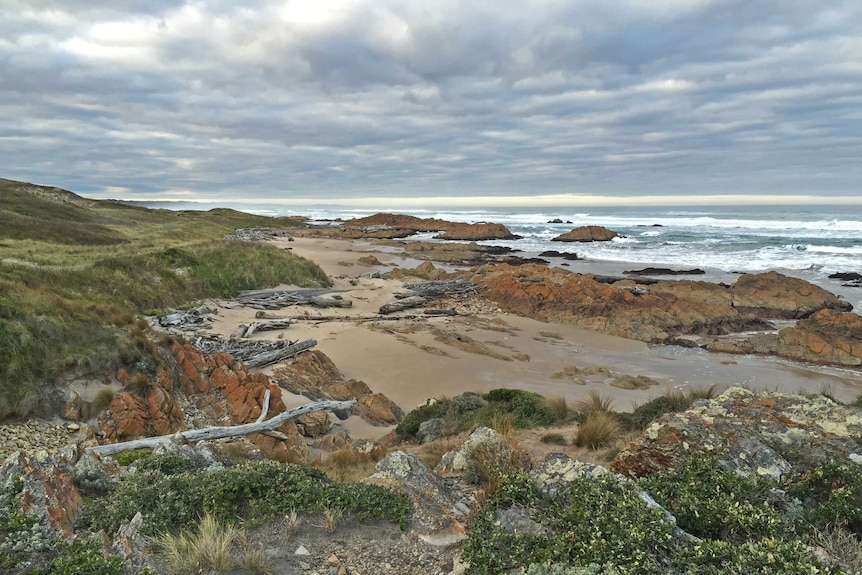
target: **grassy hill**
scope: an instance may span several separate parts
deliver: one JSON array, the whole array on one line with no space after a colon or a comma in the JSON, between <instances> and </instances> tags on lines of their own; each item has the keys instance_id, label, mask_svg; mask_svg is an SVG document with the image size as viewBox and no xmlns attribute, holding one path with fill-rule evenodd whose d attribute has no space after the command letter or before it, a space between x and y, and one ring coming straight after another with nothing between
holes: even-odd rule
<instances>
[{"instance_id":1,"label":"grassy hill","mask_svg":"<svg viewBox=\"0 0 862 575\"><path fill-rule=\"evenodd\" d=\"M51 390L66 372L103 376L122 366L134 364L145 350L131 335L131 328L137 315L188 305L203 298L233 295L238 290L293 284L300 286L328 286L328 279L316 265L272 246L222 239L239 227L289 227L299 225L296 220L251 215L227 209L203 211L174 211L130 206L111 201L89 200L62 189L0 179L0 419L51 409Z\"/></svg>"}]
</instances>

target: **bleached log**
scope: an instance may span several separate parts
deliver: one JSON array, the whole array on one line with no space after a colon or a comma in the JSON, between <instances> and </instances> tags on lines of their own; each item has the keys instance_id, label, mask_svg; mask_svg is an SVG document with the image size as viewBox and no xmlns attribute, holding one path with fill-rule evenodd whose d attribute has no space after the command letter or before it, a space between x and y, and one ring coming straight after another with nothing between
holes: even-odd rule
<instances>
[{"instance_id":1,"label":"bleached log","mask_svg":"<svg viewBox=\"0 0 862 575\"><path fill-rule=\"evenodd\" d=\"M291 325L292 321L288 319L280 319L276 320L263 320L252 322L248 327L243 337L250 337L254 332L285 329Z\"/></svg>"},{"instance_id":2,"label":"bleached log","mask_svg":"<svg viewBox=\"0 0 862 575\"><path fill-rule=\"evenodd\" d=\"M259 311L255 313L255 319L268 319L272 320L285 319L289 319L288 317L264 311Z\"/></svg>"},{"instance_id":3,"label":"bleached log","mask_svg":"<svg viewBox=\"0 0 862 575\"><path fill-rule=\"evenodd\" d=\"M268 420L233 426L210 427L197 430L191 430L170 435L166 435L86 448L86 452L102 455L109 455L137 449L152 448L170 440L178 434L184 441L192 442L247 435L255 433L269 433L289 420L311 412L326 410L338 411L351 409L356 403L356 399L347 401L326 401L310 403L281 413Z\"/></svg>"},{"instance_id":4,"label":"bleached log","mask_svg":"<svg viewBox=\"0 0 862 575\"><path fill-rule=\"evenodd\" d=\"M424 305L428 302L427 298L419 296L410 296L394 302L387 303L380 307L378 313L383 314L387 314L414 308Z\"/></svg>"},{"instance_id":5,"label":"bleached log","mask_svg":"<svg viewBox=\"0 0 862 575\"><path fill-rule=\"evenodd\" d=\"M314 347L317 343L317 339L308 339L289 346L272 351L259 354L252 357L244 361L246 367L259 367L287 359Z\"/></svg>"}]
</instances>

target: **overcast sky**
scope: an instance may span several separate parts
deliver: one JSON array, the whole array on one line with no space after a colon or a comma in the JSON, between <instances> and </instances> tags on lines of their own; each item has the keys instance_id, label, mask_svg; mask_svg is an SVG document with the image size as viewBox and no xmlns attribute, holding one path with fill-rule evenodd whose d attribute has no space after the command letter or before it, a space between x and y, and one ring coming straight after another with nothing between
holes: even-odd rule
<instances>
[{"instance_id":1,"label":"overcast sky","mask_svg":"<svg viewBox=\"0 0 862 575\"><path fill-rule=\"evenodd\" d=\"M495 202L565 203L649 196L679 203L733 193L732 201L769 195L783 202L817 195L857 201L862 195L862 0L422 0L199 1L149 0L0 0L0 177L60 186L93 198L317 201L327 199L411 197L446 203L455 198L491 196Z\"/></svg>"}]
</instances>

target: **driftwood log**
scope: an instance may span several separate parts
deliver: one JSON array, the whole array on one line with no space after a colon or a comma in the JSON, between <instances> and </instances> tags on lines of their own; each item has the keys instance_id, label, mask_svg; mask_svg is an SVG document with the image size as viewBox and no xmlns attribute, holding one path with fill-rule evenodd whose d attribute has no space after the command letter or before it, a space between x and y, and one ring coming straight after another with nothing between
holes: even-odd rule
<instances>
[{"instance_id":1,"label":"driftwood log","mask_svg":"<svg viewBox=\"0 0 862 575\"><path fill-rule=\"evenodd\" d=\"M294 356L315 346L317 343L317 339L308 339L273 351L263 352L257 355L251 357L244 362L247 367L259 367L275 363Z\"/></svg>"},{"instance_id":2,"label":"driftwood log","mask_svg":"<svg viewBox=\"0 0 862 575\"><path fill-rule=\"evenodd\" d=\"M86 448L86 452L102 455L109 455L137 449L153 448L176 437L181 440L191 442L270 432L289 420L311 412L326 410L341 411L351 409L355 404L357 400L341 401L326 401L310 403L281 413L266 421L262 420L268 408L269 391L267 391L263 412L256 422L233 426L219 426L181 432L176 434L140 439L124 442L91 447Z\"/></svg>"},{"instance_id":3,"label":"driftwood log","mask_svg":"<svg viewBox=\"0 0 862 575\"><path fill-rule=\"evenodd\" d=\"M420 296L410 296L385 304L379 308L378 314L388 314L397 312L422 306L428 302L428 298Z\"/></svg>"},{"instance_id":4,"label":"driftwood log","mask_svg":"<svg viewBox=\"0 0 862 575\"><path fill-rule=\"evenodd\" d=\"M285 329L291 325L292 320L284 318L286 319L279 319L261 320L253 322L249 324L241 324L231 337L241 338L248 337L257 332L262 331L267 331Z\"/></svg>"},{"instance_id":5,"label":"driftwood log","mask_svg":"<svg viewBox=\"0 0 862 575\"><path fill-rule=\"evenodd\" d=\"M273 310L294 305L312 305L318 307L352 307L352 302L337 294L334 290L322 289L280 290L269 289L267 290L250 290L238 292L236 298L239 302L252 308L264 310Z\"/></svg>"}]
</instances>

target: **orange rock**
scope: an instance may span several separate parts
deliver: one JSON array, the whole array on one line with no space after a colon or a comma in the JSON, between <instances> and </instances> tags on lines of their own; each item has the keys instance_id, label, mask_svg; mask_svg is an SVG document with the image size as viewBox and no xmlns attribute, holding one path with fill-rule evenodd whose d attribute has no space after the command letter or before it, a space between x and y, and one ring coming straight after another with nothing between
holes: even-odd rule
<instances>
[{"instance_id":1,"label":"orange rock","mask_svg":"<svg viewBox=\"0 0 862 575\"><path fill-rule=\"evenodd\" d=\"M552 239L552 241L569 242L581 242L604 241L609 241L619 235L617 233L601 226L581 226L558 236Z\"/></svg>"}]
</instances>

